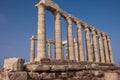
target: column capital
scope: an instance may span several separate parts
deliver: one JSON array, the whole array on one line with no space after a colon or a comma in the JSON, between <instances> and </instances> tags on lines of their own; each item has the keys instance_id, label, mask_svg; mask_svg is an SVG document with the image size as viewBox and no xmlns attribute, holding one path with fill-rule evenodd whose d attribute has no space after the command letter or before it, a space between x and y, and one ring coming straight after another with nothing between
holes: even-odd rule
<instances>
[{"instance_id":1,"label":"column capital","mask_svg":"<svg viewBox=\"0 0 120 80\"><path fill-rule=\"evenodd\" d=\"M96 31L93 27L91 30L91 31L93 35L97 32Z\"/></svg>"},{"instance_id":2,"label":"column capital","mask_svg":"<svg viewBox=\"0 0 120 80\"><path fill-rule=\"evenodd\" d=\"M77 39L74 38L74 43L77 43Z\"/></svg>"},{"instance_id":3,"label":"column capital","mask_svg":"<svg viewBox=\"0 0 120 80\"><path fill-rule=\"evenodd\" d=\"M95 28L91 28L91 31L95 31Z\"/></svg>"},{"instance_id":4,"label":"column capital","mask_svg":"<svg viewBox=\"0 0 120 80\"><path fill-rule=\"evenodd\" d=\"M55 15L56 20L60 20L61 19L61 15L58 11L54 13Z\"/></svg>"},{"instance_id":5,"label":"column capital","mask_svg":"<svg viewBox=\"0 0 120 80\"><path fill-rule=\"evenodd\" d=\"M87 27L85 27L85 31L88 32L89 30L89 28Z\"/></svg>"},{"instance_id":6,"label":"column capital","mask_svg":"<svg viewBox=\"0 0 120 80\"><path fill-rule=\"evenodd\" d=\"M35 5L36 8L37 6L37 8L41 6L45 7L46 6L42 3L39 3Z\"/></svg>"},{"instance_id":7,"label":"column capital","mask_svg":"<svg viewBox=\"0 0 120 80\"><path fill-rule=\"evenodd\" d=\"M107 40L111 40L110 36L107 36Z\"/></svg>"},{"instance_id":8,"label":"column capital","mask_svg":"<svg viewBox=\"0 0 120 80\"><path fill-rule=\"evenodd\" d=\"M82 23L80 21L76 21L76 24L79 25Z\"/></svg>"},{"instance_id":9,"label":"column capital","mask_svg":"<svg viewBox=\"0 0 120 80\"><path fill-rule=\"evenodd\" d=\"M80 21L78 21L76 22L77 28L82 29L82 26Z\"/></svg>"},{"instance_id":10,"label":"column capital","mask_svg":"<svg viewBox=\"0 0 120 80\"><path fill-rule=\"evenodd\" d=\"M72 22L72 18L69 16L67 17L66 18L67 22L70 23Z\"/></svg>"},{"instance_id":11,"label":"column capital","mask_svg":"<svg viewBox=\"0 0 120 80\"><path fill-rule=\"evenodd\" d=\"M103 37L106 36L106 33L104 32L102 33Z\"/></svg>"},{"instance_id":12,"label":"column capital","mask_svg":"<svg viewBox=\"0 0 120 80\"><path fill-rule=\"evenodd\" d=\"M101 33L99 32L97 32L98 37L102 37Z\"/></svg>"},{"instance_id":13,"label":"column capital","mask_svg":"<svg viewBox=\"0 0 120 80\"><path fill-rule=\"evenodd\" d=\"M51 45L51 43L49 42L46 43L49 45Z\"/></svg>"},{"instance_id":14,"label":"column capital","mask_svg":"<svg viewBox=\"0 0 120 80\"><path fill-rule=\"evenodd\" d=\"M53 14L60 14L61 16L61 12L57 10L53 12L55 13Z\"/></svg>"},{"instance_id":15,"label":"column capital","mask_svg":"<svg viewBox=\"0 0 120 80\"><path fill-rule=\"evenodd\" d=\"M31 40L35 39L34 38L33 34L32 37L29 39Z\"/></svg>"},{"instance_id":16,"label":"column capital","mask_svg":"<svg viewBox=\"0 0 120 80\"><path fill-rule=\"evenodd\" d=\"M105 39L106 41L107 37L106 34L104 32L102 35L104 40Z\"/></svg>"}]
</instances>

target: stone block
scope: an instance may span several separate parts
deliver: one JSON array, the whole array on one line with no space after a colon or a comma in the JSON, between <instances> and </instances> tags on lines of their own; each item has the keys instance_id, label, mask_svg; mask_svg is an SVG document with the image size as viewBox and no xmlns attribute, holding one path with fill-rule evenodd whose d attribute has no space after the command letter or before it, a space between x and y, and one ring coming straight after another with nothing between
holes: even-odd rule
<instances>
[{"instance_id":1,"label":"stone block","mask_svg":"<svg viewBox=\"0 0 120 80\"><path fill-rule=\"evenodd\" d=\"M49 71L50 70L50 66L48 65L43 65L33 64L30 64L26 65L25 69L28 71Z\"/></svg>"},{"instance_id":2,"label":"stone block","mask_svg":"<svg viewBox=\"0 0 120 80\"><path fill-rule=\"evenodd\" d=\"M104 74L102 71L94 71L94 75L97 77L101 77L105 75Z\"/></svg>"},{"instance_id":3,"label":"stone block","mask_svg":"<svg viewBox=\"0 0 120 80\"><path fill-rule=\"evenodd\" d=\"M1 73L0 74L0 80L28 80L27 72L3 72Z\"/></svg>"},{"instance_id":4,"label":"stone block","mask_svg":"<svg viewBox=\"0 0 120 80\"><path fill-rule=\"evenodd\" d=\"M119 80L119 78L118 73L106 72L105 75L105 80Z\"/></svg>"},{"instance_id":5,"label":"stone block","mask_svg":"<svg viewBox=\"0 0 120 80\"><path fill-rule=\"evenodd\" d=\"M51 69L51 71L65 71L66 70L66 66L62 65L53 65Z\"/></svg>"},{"instance_id":6,"label":"stone block","mask_svg":"<svg viewBox=\"0 0 120 80\"><path fill-rule=\"evenodd\" d=\"M24 62L26 62L21 58L7 58L9 59L5 59L4 62L4 70L6 71L10 71L8 70L13 71L22 71L24 66Z\"/></svg>"}]
</instances>

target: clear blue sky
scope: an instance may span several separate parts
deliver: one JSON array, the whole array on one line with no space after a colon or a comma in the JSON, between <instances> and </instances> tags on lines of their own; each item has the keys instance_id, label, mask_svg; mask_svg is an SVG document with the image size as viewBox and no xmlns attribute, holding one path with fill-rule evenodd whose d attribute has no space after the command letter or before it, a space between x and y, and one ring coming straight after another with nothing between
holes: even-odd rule
<instances>
[{"instance_id":1,"label":"clear blue sky","mask_svg":"<svg viewBox=\"0 0 120 80\"><path fill-rule=\"evenodd\" d=\"M29 37L30 39L31 35L36 35L37 33L37 8L35 8L35 4L39 2L39 0L0 0L0 67L2 67L3 61L5 58L14 57L21 57L25 59L27 61L29 61L30 46L30 42ZM53 1L57 2L62 9L68 12L82 20L105 32L111 36L113 51L115 62L117 64L119 64L120 60L120 36L120 0L55 0ZM54 34L53 33L54 30L52 26L54 26L54 17L51 13L47 12L47 25L48 29L47 32L50 32L47 36L52 39ZM63 25L62 26L62 27L66 26L64 20L62 20ZM66 33L63 33L63 37L65 35ZM62 30L65 32L64 29Z\"/></svg>"}]
</instances>

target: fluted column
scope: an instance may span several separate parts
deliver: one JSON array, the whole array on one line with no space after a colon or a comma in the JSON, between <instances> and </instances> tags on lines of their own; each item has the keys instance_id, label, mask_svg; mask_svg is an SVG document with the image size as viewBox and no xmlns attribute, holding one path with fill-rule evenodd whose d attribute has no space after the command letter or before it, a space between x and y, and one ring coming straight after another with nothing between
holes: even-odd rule
<instances>
[{"instance_id":1,"label":"fluted column","mask_svg":"<svg viewBox=\"0 0 120 80\"><path fill-rule=\"evenodd\" d=\"M85 27L85 32L86 40L86 44L87 56L87 60L91 62L93 62L92 52L91 45L90 32L88 28L89 27Z\"/></svg>"},{"instance_id":2,"label":"fluted column","mask_svg":"<svg viewBox=\"0 0 120 80\"><path fill-rule=\"evenodd\" d=\"M108 46L110 58L111 64L114 64L114 60L112 50L111 41L109 36L108 35L107 40Z\"/></svg>"},{"instance_id":3,"label":"fluted column","mask_svg":"<svg viewBox=\"0 0 120 80\"><path fill-rule=\"evenodd\" d=\"M78 50L78 44L76 39L74 37L74 42L75 46L74 44L75 48L75 60L78 61L79 61L79 57Z\"/></svg>"},{"instance_id":4,"label":"fluted column","mask_svg":"<svg viewBox=\"0 0 120 80\"><path fill-rule=\"evenodd\" d=\"M95 29L92 29L92 34L93 46L93 52L95 56L95 62L100 62L99 54L98 53L98 47L96 38L96 34Z\"/></svg>"},{"instance_id":5,"label":"fluted column","mask_svg":"<svg viewBox=\"0 0 120 80\"><path fill-rule=\"evenodd\" d=\"M55 49L56 59L62 59L62 36L61 31L62 33L61 28L61 16L59 12L56 12L55 15Z\"/></svg>"},{"instance_id":6,"label":"fluted column","mask_svg":"<svg viewBox=\"0 0 120 80\"><path fill-rule=\"evenodd\" d=\"M31 44L30 53L30 62L34 62L35 56L35 40L33 39L33 35L32 38L29 40L31 40Z\"/></svg>"},{"instance_id":7,"label":"fluted column","mask_svg":"<svg viewBox=\"0 0 120 80\"><path fill-rule=\"evenodd\" d=\"M51 43L49 42L47 43L48 49L48 58L51 58Z\"/></svg>"},{"instance_id":8,"label":"fluted column","mask_svg":"<svg viewBox=\"0 0 120 80\"><path fill-rule=\"evenodd\" d=\"M82 35L82 27L80 23L81 22L77 22L77 30L78 42L78 46L79 50L78 48L80 61L84 61L85 60L84 53L84 48Z\"/></svg>"},{"instance_id":9,"label":"fluted column","mask_svg":"<svg viewBox=\"0 0 120 80\"><path fill-rule=\"evenodd\" d=\"M40 4L38 6L37 4L38 12L38 36L37 49L37 56L36 61L40 61L42 58L46 58L46 30L45 17L45 9L44 5Z\"/></svg>"},{"instance_id":10,"label":"fluted column","mask_svg":"<svg viewBox=\"0 0 120 80\"><path fill-rule=\"evenodd\" d=\"M99 47L100 51L99 49L100 53L101 62L104 63L105 63L105 56L103 46L103 41L100 33L98 31L98 35Z\"/></svg>"},{"instance_id":11,"label":"fluted column","mask_svg":"<svg viewBox=\"0 0 120 80\"><path fill-rule=\"evenodd\" d=\"M107 42L106 35L107 34L103 33L104 44L104 48L106 60L106 63L110 63L109 55L108 51L108 47Z\"/></svg>"},{"instance_id":12,"label":"fluted column","mask_svg":"<svg viewBox=\"0 0 120 80\"><path fill-rule=\"evenodd\" d=\"M62 60L64 60L64 44L62 44Z\"/></svg>"},{"instance_id":13,"label":"fluted column","mask_svg":"<svg viewBox=\"0 0 120 80\"><path fill-rule=\"evenodd\" d=\"M68 34L67 32L68 38L68 47L69 59L71 60L75 60L74 48L73 39L73 34L72 25L72 21L70 17L67 18L67 22L68 28L67 26L68 30L67 28L68 32L67 30Z\"/></svg>"},{"instance_id":14,"label":"fluted column","mask_svg":"<svg viewBox=\"0 0 120 80\"><path fill-rule=\"evenodd\" d=\"M66 60L70 59L69 58L68 47L67 45L69 44L66 44Z\"/></svg>"}]
</instances>

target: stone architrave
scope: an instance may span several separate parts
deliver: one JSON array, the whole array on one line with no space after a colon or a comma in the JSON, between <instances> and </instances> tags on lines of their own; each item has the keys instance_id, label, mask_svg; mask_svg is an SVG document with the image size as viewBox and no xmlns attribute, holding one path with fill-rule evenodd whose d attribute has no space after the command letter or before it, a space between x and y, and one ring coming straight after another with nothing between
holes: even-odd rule
<instances>
[{"instance_id":1,"label":"stone architrave","mask_svg":"<svg viewBox=\"0 0 120 80\"><path fill-rule=\"evenodd\" d=\"M51 46L50 42L47 43L48 49L48 58L51 58Z\"/></svg>"},{"instance_id":2,"label":"stone architrave","mask_svg":"<svg viewBox=\"0 0 120 80\"><path fill-rule=\"evenodd\" d=\"M98 35L99 47L100 51L99 49L100 53L101 62L104 63L105 63L105 56L103 46L103 40L101 36L101 33L99 32L97 33Z\"/></svg>"},{"instance_id":3,"label":"stone architrave","mask_svg":"<svg viewBox=\"0 0 120 80\"><path fill-rule=\"evenodd\" d=\"M107 42L106 35L107 34L103 33L104 45L105 55L106 59L106 63L110 63L110 60L108 51L108 47Z\"/></svg>"},{"instance_id":4,"label":"stone architrave","mask_svg":"<svg viewBox=\"0 0 120 80\"><path fill-rule=\"evenodd\" d=\"M78 42L78 46L79 50L78 48L80 61L84 61L85 60L84 53L84 48L82 35L82 27L80 23L81 22L77 22L77 30Z\"/></svg>"},{"instance_id":5,"label":"stone architrave","mask_svg":"<svg viewBox=\"0 0 120 80\"><path fill-rule=\"evenodd\" d=\"M37 4L38 12L38 35L37 48L37 56L35 60L38 61L39 61L43 58L46 58L46 25L45 21L46 23L45 18L45 9L44 5L40 4L38 6Z\"/></svg>"},{"instance_id":6,"label":"stone architrave","mask_svg":"<svg viewBox=\"0 0 120 80\"><path fill-rule=\"evenodd\" d=\"M67 26L68 30L67 28L68 32L67 30L68 40L68 50L69 56L69 60L75 60L74 48L73 39L73 34L72 25L72 21L70 17L67 17L67 24L68 28Z\"/></svg>"},{"instance_id":7,"label":"stone architrave","mask_svg":"<svg viewBox=\"0 0 120 80\"><path fill-rule=\"evenodd\" d=\"M98 51L98 47L97 42L95 29L92 29L92 34L93 46L93 52L95 56L95 62L99 62L100 61Z\"/></svg>"},{"instance_id":8,"label":"stone architrave","mask_svg":"<svg viewBox=\"0 0 120 80\"><path fill-rule=\"evenodd\" d=\"M90 32L89 28L87 27L85 27L85 31L86 41L86 46L87 56L87 60L91 62L93 62L93 58L92 54L91 45Z\"/></svg>"},{"instance_id":9,"label":"stone architrave","mask_svg":"<svg viewBox=\"0 0 120 80\"><path fill-rule=\"evenodd\" d=\"M114 64L114 62L112 50L111 41L109 36L108 35L107 39L109 52L110 58L111 63Z\"/></svg>"},{"instance_id":10,"label":"stone architrave","mask_svg":"<svg viewBox=\"0 0 120 80\"><path fill-rule=\"evenodd\" d=\"M31 50L30 55L30 62L34 62L35 56L35 40L33 39L33 35L31 39L30 38L31 42L31 47L30 52Z\"/></svg>"},{"instance_id":11,"label":"stone architrave","mask_svg":"<svg viewBox=\"0 0 120 80\"><path fill-rule=\"evenodd\" d=\"M61 28L61 16L59 12L56 12L55 15L55 51L56 59L62 59L62 36L61 31L62 33Z\"/></svg>"}]
</instances>

